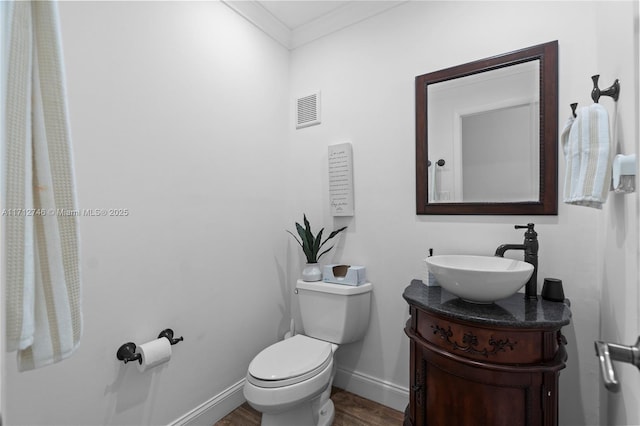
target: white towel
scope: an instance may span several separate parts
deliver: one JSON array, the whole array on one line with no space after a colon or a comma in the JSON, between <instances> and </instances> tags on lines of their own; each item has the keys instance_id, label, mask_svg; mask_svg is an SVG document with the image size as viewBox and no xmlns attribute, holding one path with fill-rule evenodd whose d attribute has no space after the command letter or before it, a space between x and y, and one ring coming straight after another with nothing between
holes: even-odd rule
<instances>
[{"instance_id":1,"label":"white towel","mask_svg":"<svg viewBox=\"0 0 640 426\"><path fill-rule=\"evenodd\" d=\"M77 212L75 184L62 60L61 44L56 3L47 1L12 2L9 12L11 22L6 92L6 124L7 140L5 174L6 190L5 210L6 290L5 295L6 309L7 351L18 350L18 368L22 371L36 368L65 359L78 347L82 330L79 255L78 216L67 212Z\"/></svg>"},{"instance_id":2,"label":"white towel","mask_svg":"<svg viewBox=\"0 0 640 426\"><path fill-rule=\"evenodd\" d=\"M578 205L601 209L607 198L610 186L612 162L608 114L604 107L597 103L588 107L580 108L575 119L571 117L563 129L561 137L565 160L564 203Z\"/></svg>"}]
</instances>

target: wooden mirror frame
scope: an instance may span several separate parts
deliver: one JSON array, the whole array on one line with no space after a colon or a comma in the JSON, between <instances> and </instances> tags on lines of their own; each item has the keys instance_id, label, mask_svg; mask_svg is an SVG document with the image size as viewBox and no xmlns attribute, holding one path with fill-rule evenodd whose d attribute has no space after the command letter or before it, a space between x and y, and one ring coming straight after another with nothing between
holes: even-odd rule
<instances>
[{"instance_id":1,"label":"wooden mirror frame","mask_svg":"<svg viewBox=\"0 0 640 426\"><path fill-rule=\"evenodd\" d=\"M557 215L558 179L557 175L558 161L558 42L554 41L422 75L416 77L416 198L418 215ZM428 203L428 150L427 85L498 69L534 60L540 60L540 132L540 180L538 201L516 202L470 202Z\"/></svg>"}]
</instances>

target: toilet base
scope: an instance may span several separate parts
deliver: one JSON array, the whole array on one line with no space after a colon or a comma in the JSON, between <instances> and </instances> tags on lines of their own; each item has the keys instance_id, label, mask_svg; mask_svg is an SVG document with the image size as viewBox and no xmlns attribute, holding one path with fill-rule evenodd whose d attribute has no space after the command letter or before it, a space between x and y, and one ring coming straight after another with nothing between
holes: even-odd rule
<instances>
[{"instance_id":1,"label":"toilet base","mask_svg":"<svg viewBox=\"0 0 640 426\"><path fill-rule=\"evenodd\" d=\"M331 426L333 422L335 415L335 408L332 400L328 399L319 413L318 426Z\"/></svg>"},{"instance_id":2,"label":"toilet base","mask_svg":"<svg viewBox=\"0 0 640 426\"><path fill-rule=\"evenodd\" d=\"M304 402L289 410L278 413L262 413L261 426L331 426L335 416L335 410L333 402L330 399L325 402L319 410L315 407L318 403L319 397L310 401Z\"/></svg>"}]
</instances>

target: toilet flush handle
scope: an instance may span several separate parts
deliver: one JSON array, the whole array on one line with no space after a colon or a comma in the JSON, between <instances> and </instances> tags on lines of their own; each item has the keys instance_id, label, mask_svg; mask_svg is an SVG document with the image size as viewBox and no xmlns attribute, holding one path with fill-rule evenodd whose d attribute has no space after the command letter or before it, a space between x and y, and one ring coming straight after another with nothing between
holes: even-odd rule
<instances>
[{"instance_id":1,"label":"toilet flush handle","mask_svg":"<svg viewBox=\"0 0 640 426\"><path fill-rule=\"evenodd\" d=\"M596 356L599 358L602 376L605 386L609 391L618 392L620 388L620 384L616 377L615 371L612 362L612 360L633 364L640 369L640 336L634 346L627 346L599 341L595 341L595 346Z\"/></svg>"}]
</instances>

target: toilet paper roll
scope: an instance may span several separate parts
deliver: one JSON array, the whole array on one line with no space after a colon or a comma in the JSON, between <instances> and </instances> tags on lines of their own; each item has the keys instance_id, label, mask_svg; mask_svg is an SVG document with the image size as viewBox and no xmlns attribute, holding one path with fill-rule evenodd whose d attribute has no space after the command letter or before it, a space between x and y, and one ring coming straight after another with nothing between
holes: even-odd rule
<instances>
[{"instance_id":1,"label":"toilet paper roll","mask_svg":"<svg viewBox=\"0 0 640 426\"><path fill-rule=\"evenodd\" d=\"M168 339L164 337L142 344L137 347L137 352L141 354L141 363L138 364L138 370L143 372L149 369L165 363L169 361L171 357L171 345Z\"/></svg>"}]
</instances>

